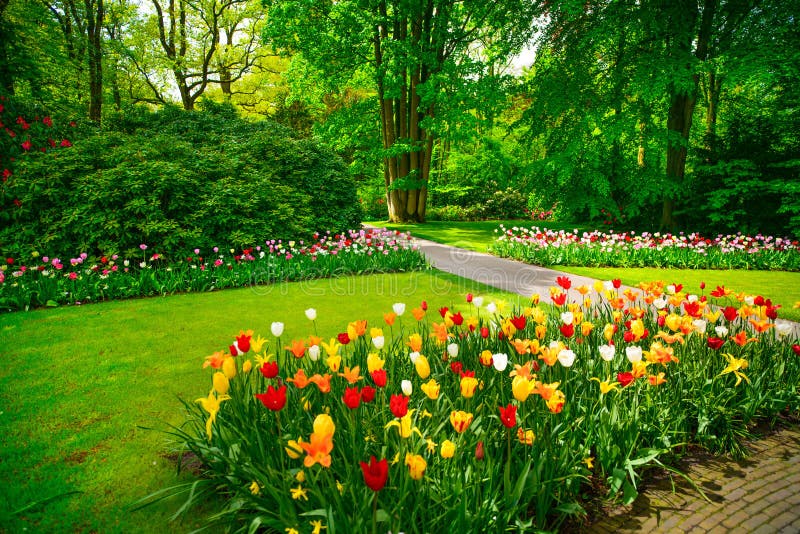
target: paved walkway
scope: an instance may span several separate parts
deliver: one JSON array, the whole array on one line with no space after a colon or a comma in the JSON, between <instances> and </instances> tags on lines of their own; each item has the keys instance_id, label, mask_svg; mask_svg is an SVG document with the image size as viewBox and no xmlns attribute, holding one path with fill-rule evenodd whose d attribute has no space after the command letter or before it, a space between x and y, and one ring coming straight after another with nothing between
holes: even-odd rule
<instances>
[{"instance_id":1,"label":"paved walkway","mask_svg":"<svg viewBox=\"0 0 800 534\"><path fill-rule=\"evenodd\" d=\"M710 533L800 533L800 427L795 426L773 433L762 439L748 444L749 456L743 462L701 453L685 460L678 468L701 488L711 502L706 501L684 478L662 476L646 482L633 505L619 508L586 528L587 532L597 533L632 532L663 533L687 532ZM555 278L566 274L558 271L452 247L424 240L415 240L434 268L527 297L535 293L548 296L550 287L557 285ZM575 286L593 284L595 280L568 274Z\"/></svg>"}]
</instances>

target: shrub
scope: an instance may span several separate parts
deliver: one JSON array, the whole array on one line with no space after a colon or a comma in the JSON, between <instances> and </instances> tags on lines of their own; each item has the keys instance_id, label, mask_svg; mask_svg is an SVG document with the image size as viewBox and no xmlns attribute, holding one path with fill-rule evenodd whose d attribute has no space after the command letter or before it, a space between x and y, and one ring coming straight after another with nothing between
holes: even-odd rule
<instances>
[{"instance_id":1,"label":"shrub","mask_svg":"<svg viewBox=\"0 0 800 534\"><path fill-rule=\"evenodd\" d=\"M237 117L231 108L217 105L207 111L189 112L168 108L155 113L135 109L118 120L113 131L95 131L66 149L24 152L16 159L13 177L5 184L3 206L9 210L8 223L0 232L0 250L9 256L36 251L45 254L71 249L106 254L131 251L144 241L173 252L225 243L241 248L255 244L268 237L279 239L310 237L316 231L340 231L359 225L361 216L353 181L338 157L312 140L295 138L292 131L271 122L248 122Z\"/></svg>"}]
</instances>

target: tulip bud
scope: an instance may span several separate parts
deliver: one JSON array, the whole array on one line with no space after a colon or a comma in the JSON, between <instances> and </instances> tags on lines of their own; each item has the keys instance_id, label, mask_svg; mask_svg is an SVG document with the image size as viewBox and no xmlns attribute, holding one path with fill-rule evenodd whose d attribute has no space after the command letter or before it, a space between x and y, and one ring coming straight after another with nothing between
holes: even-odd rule
<instances>
[{"instance_id":1,"label":"tulip bud","mask_svg":"<svg viewBox=\"0 0 800 534\"><path fill-rule=\"evenodd\" d=\"M271 325L271 331L273 335L273 336L277 337L281 336L284 330L284 323L280 322L273 322Z\"/></svg>"},{"instance_id":2,"label":"tulip bud","mask_svg":"<svg viewBox=\"0 0 800 534\"><path fill-rule=\"evenodd\" d=\"M409 396L412 394L413 388L412 384L410 380L403 380L401 383L401 391L402 391L404 395Z\"/></svg>"}]
</instances>

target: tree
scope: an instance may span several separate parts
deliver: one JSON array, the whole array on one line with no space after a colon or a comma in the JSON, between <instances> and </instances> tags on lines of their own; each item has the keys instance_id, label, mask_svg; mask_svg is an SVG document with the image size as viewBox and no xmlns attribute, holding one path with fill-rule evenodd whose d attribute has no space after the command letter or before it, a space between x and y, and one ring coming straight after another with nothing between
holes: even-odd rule
<instances>
[{"instance_id":1,"label":"tree","mask_svg":"<svg viewBox=\"0 0 800 534\"><path fill-rule=\"evenodd\" d=\"M403 1L397 0L339 1L264 0L270 11L264 34L274 45L287 51L302 53L305 59L332 79L345 81L355 72L366 70L370 74L380 116L385 188L389 217L392 221L424 221L428 184L437 115L441 108L458 103L448 99L447 89L464 85L489 71L489 62L476 51L478 44L493 36L492 62L507 57L520 49L532 32L532 22L536 14L536 4L530 1L426 0Z\"/></svg>"}]
</instances>

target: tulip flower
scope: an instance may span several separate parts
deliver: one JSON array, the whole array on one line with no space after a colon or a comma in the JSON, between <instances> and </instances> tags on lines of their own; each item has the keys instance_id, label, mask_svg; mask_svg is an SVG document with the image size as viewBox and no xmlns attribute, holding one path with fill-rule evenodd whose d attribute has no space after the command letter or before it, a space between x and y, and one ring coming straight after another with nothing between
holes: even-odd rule
<instances>
[{"instance_id":1,"label":"tulip flower","mask_svg":"<svg viewBox=\"0 0 800 534\"><path fill-rule=\"evenodd\" d=\"M457 411L455 410L451 412L450 419L451 424L455 430L459 433L463 433L469 426L473 419L473 414L459 410Z\"/></svg>"},{"instance_id":2,"label":"tulip flower","mask_svg":"<svg viewBox=\"0 0 800 534\"><path fill-rule=\"evenodd\" d=\"M477 444L475 451L475 459L480 461L484 459L485 458L485 454L483 441L479 441Z\"/></svg>"},{"instance_id":3,"label":"tulip flower","mask_svg":"<svg viewBox=\"0 0 800 534\"><path fill-rule=\"evenodd\" d=\"M282 334L284 330L284 323L280 322L273 322L271 325L271 333L276 337L280 337Z\"/></svg>"},{"instance_id":4,"label":"tulip flower","mask_svg":"<svg viewBox=\"0 0 800 534\"><path fill-rule=\"evenodd\" d=\"M364 386L361 391L361 401L365 403L369 403L373 401L376 395L376 391L373 387L369 386Z\"/></svg>"},{"instance_id":5,"label":"tulip flower","mask_svg":"<svg viewBox=\"0 0 800 534\"><path fill-rule=\"evenodd\" d=\"M357 387L346 387L342 399L346 406L351 409L356 409L360 405L361 399L361 394Z\"/></svg>"},{"instance_id":6,"label":"tulip flower","mask_svg":"<svg viewBox=\"0 0 800 534\"><path fill-rule=\"evenodd\" d=\"M388 479L388 463L385 458L379 461L378 461L373 454L370 458L369 464L363 461L359 462L361 468L365 483L369 488L376 492L380 491L386 484Z\"/></svg>"},{"instance_id":7,"label":"tulip flower","mask_svg":"<svg viewBox=\"0 0 800 534\"><path fill-rule=\"evenodd\" d=\"M533 444L535 437L533 430L527 429L527 430L520 427L517 432L517 438L519 442L525 445L530 446Z\"/></svg>"},{"instance_id":8,"label":"tulip flower","mask_svg":"<svg viewBox=\"0 0 800 534\"><path fill-rule=\"evenodd\" d=\"M400 437L407 440L415 432L420 438L422 435L418 428L413 426L413 414L415 410L412 409L398 420L391 421L385 425L386 429L397 426Z\"/></svg>"},{"instance_id":9,"label":"tulip flower","mask_svg":"<svg viewBox=\"0 0 800 534\"><path fill-rule=\"evenodd\" d=\"M426 357L421 354L414 363L416 371L420 378L424 380L428 378L431 372L430 366L428 361Z\"/></svg>"},{"instance_id":10,"label":"tulip flower","mask_svg":"<svg viewBox=\"0 0 800 534\"><path fill-rule=\"evenodd\" d=\"M315 344L308 347L308 354L310 359L315 362L319 359L320 353L320 346Z\"/></svg>"},{"instance_id":11,"label":"tulip flower","mask_svg":"<svg viewBox=\"0 0 800 534\"><path fill-rule=\"evenodd\" d=\"M413 388L412 384L410 380L402 380L401 383L401 390L406 397L408 397L412 394Z\"/></svg>"},{"instance_id":12,"label":"tulip flower","mask_svg":"<svg viewBox=\"0 0 800 534\"><path fill-rule=\"evenodd\" d=\"M383 369L377 369L371 372L370 375L372 379L376 386L381 388L386 386L387 382L387 372Z\"/></svg>"},{"instance_id":13,"label":"tulip flower","mask_svg":"<svg viewBox=\"0 0 800 534\"><path fill-rule=\"evenodd\" d=\"M392 309L395 315L399 317L403 315L405 311L406 307L405 303L396 303L392 305Z\"/></svg>"},{"instance_id":14,"label":"tulip flower","mask_svg":"<svg viewBox=\"0 0 800 534\"><path fill-rule=\"evenodd\" d=\"M612 345L602 345L598 347L599 354L603 360L608 362L613 361L615 353L615 347Z\"/></svg>"},{"instance_id":15,"label":"tulip flower","mask_svg":"<svg viewBox=\"0 0 800 534\"><path fill-rule=\"evenodd\" d=\"M466 376L462 376L460 381L460 385L461 395L466 398L470 398L473 397L476 389L479 384L478 380L473 377Z\"/></svg>"},{"instance_id":16,"label":"tulip flower","mask_svg":"<svg viewBox=\"0 0 800 534\"><path fill-rule=\"evenodd\" d=\"M508 428L513 428L517 423L516 419L517 407L509 403L506 407L499 406L500 420L502 424Z\"/></svg>"},{"instance_id":17,"label":"tulip flower","mask_svg":"<svg viewBox=\"0 0 800 534\"><path fill-rule=\"evenodd\" d=\"M235 377L237 372L235 360L232 358L227 358L223 361L222 370L227 379L232 379Z\"/></svg>"},{"instance_id":18,"label":"tulip flower","mask_svg":"<svg viewBox=\"0 0 800 534\"><path fill-rule=\"evenodd\" d=\"M220 372L215 372L212 378L213 388L221 397L227 394L229 390L229 380L224 373Z\"/></svg>"},{"instance_id":19,"label":"tulip flower","mask_svg":"<svg viewBox=\"0 0 800 534\"><path fill-rule=\"evenodd\" d=\"M432 379L427 382L422 384L421 388L428 398L432 400L436 400L439 396L440 392L440 386L435 379Z\"/></svg>"},{"instance_id":20,"label":"tulip flower","mask_svg":"<svg viewBox=\"0 0 800 534\"><path fill-rule=\"evenodd\" d=\"M721 355L728 361L727 367L717 376L721 376L732 372L736 377L735 387L739 385L743 379L750 384L749 378L741 371L748 368L748 362L743 358L736 358L732 355L726 353Z\"/></svg>"},{"instance_id":21,"label":"tulip flower","mask_svg":"<svg viewBox=\"0 0 800 534\"><path fill-rule=\"evenodd\" d=\"M277 362L265 362L259 369L262 374L265 378L275 378L278 374L279 370Z\"/></svg>"},{"instance_id":22,"label":"tulip flower","mask_svg":"<svg viewBox=\"0 0 800 534\"><path fill-rule=\"evenodd\" d=\"M316 309L312 308L310 308L305 310L305 314L308 319L312 321L314 321L317 317L317 313Z\"/></svg>"},{"instance_id":23,"label":"tulip flower","mask_svg":"<svg viewBox=\"0 0 800 534\"><path fill-rule=\"evenodd\" d=\"M450 440L446 440L441 443L440 448L440 454L443 458L448 459L453 457L455 453L456 448L454 443Z\"/></svg>"},{"instance_id":24,"label":"tulip flower","mask_svg":"<svg viewBox=\"0 0 800 534\"><path fill-rule=\"evenodd\" d=\"M411 478L415 480L419 480L423 478L427 465L427 463L422 456L413 454L407 453L405 459L405 463L408 467Z\"/></svg>"},{"instance_id":25,"label":"tulip flower","mask_svg":"<svg viewBox=\"0 0 800 534\"><path fill-rule=\"evenodd\" d=\"M255 394L255 397L259 399L264 405L264 406L273 411L279 411L286 405L286 386L282 385L277 389L273 386L269 385L265 393L259 394Z\"/></svg>"},{"instance_id":26,"label":"tulip flower","mask_svg":"<svg viewBox=\"0 0 800 534\"><path fill-rule=\"evenodd\" d=\"M402 395L392 395L390 398L390 410L396 418L401 418L407 414L408 410L409 397Z\"/></svg>"},{"instance_id":27,"label":"tulip flower","mask_svg":"<svg viewBox=\"0 0 800 534\"><path fill-rule=\"evenodd\" d=\"M367 357L367 368L369 373L371 374L375 371L383 368L385 360L381 359L378 354L374 353L369 353Z\"/></svg>"},{"instance_id":28,"label":"tulip flower","mask_svg":"<svg viewBox=\"0 0 800 534\"><path fill-rule=\"evenodd\" d=\"M571 367L573 364L576 357L575 353L571 350L566 349L559 352L557 356L559 363L564 367Z\"/></svg>"},{"instance_id":29,"label":"tulip flower","mask_svg":"<svg viewBox=\"0 0 800 534\"><path fill-rule=\"evenodd\" d=\"M632 363L634 362L641 361L643 352L641 347L635 346L626 347L626 356L628 360Z\"/></svg>"}]
</instances>

